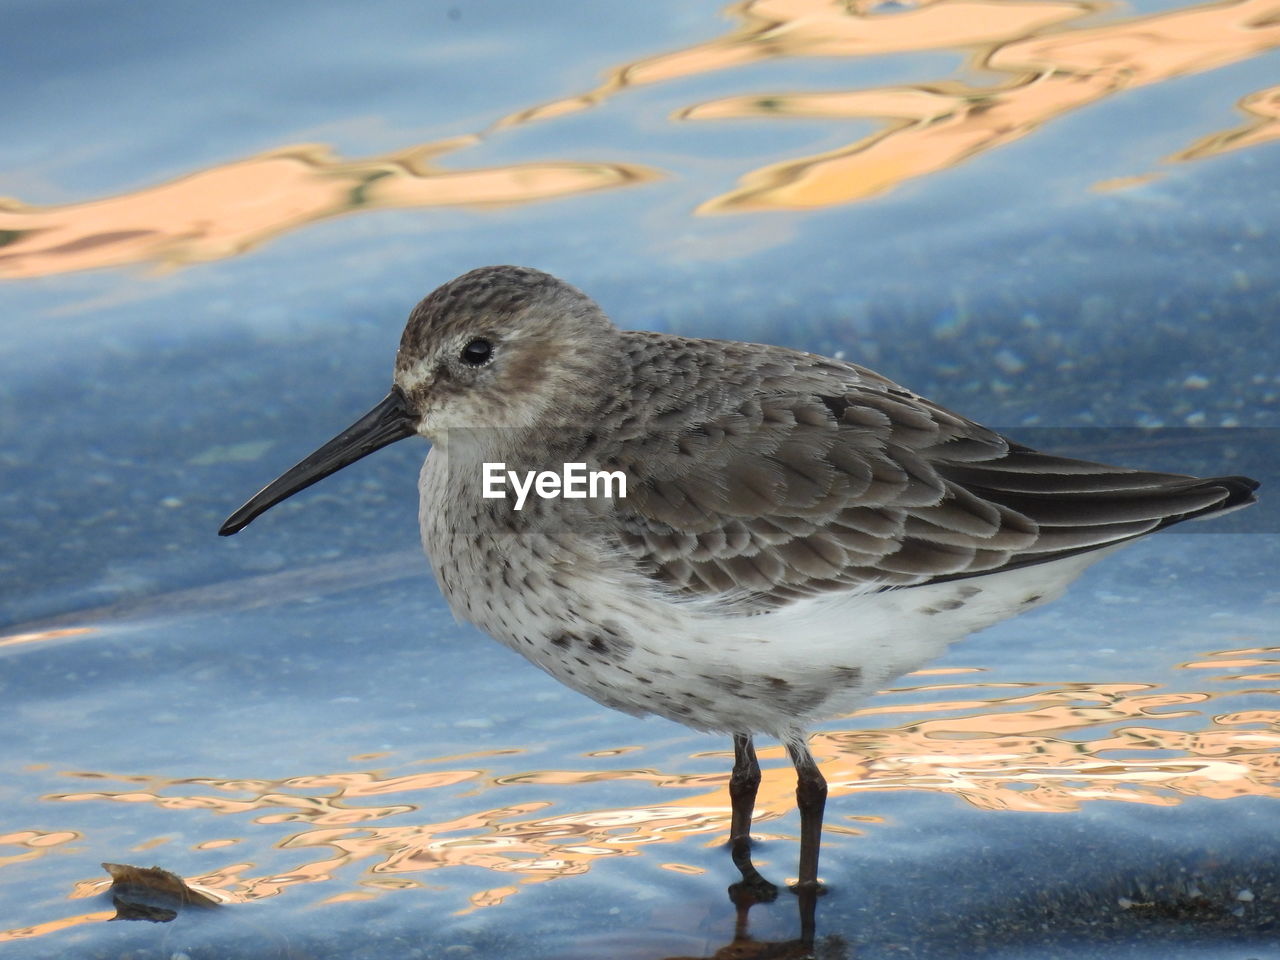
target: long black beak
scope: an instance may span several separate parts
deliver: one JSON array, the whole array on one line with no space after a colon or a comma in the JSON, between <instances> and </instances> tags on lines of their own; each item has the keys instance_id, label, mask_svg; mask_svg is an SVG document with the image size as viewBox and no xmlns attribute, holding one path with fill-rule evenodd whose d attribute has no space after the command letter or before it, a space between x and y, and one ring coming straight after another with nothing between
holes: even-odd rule
<instances>
[{"instance_id":1,"label":"long black beak","mask_svg":"<svg viewBox=\"0 0 1280 960\"><path fill-rule=\"evenodd\" d=\"M219 530L219 535L228 536L237 533L258 516L285 499L381 448L412 435L416 432L403 395L398 387L394 387L384 400L341 433L258 492L228 518Z\"/></svg>"}]
</instances>

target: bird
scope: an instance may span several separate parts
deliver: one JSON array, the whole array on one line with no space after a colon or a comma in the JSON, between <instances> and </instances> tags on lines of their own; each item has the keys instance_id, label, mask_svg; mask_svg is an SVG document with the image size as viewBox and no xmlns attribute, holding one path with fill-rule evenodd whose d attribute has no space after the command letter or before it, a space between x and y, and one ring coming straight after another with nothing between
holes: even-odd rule
<instances>
[{"instance_id":1,"label":"bird","mask_svg":"<svg viewBox=\"0 0 1280 960\"><path fill-rule=\"evenodd\" d=\"M795 769L801 830L797 889L810 905L803 935L810 944L827 785L806 743L812 724L847 711L970 633L1055 599L1086 567L1129 542L1184 520L1211 516L1254 503L1257 481L1241 476L1202 478L1114 466L1037 452L855 363L779 346L619 329L591 297L547 272L509 265L477 268L440 286L413 307L400 341L389 394L370 411L258 492L227 518L219 534L232 535L279 502L387 445L417 435L432 443L419 477L421 539L448 607L569 687L606 706L639 716L652 715L732 738L730 853L742 879L729 892L752 903L772 899L777 890L751 863L749 830L761 774L753 737L780 739ZM573 476L605 477L610 483L574 485Z\"/></svg>"}]
</instances>

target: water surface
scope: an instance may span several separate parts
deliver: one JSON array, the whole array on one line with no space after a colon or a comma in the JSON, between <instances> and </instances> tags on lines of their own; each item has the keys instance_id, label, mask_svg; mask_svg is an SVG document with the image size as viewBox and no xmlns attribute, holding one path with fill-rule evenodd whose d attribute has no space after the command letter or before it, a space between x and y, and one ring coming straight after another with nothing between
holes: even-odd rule
<instances>
[{"instance_id":1,"label":"water surface","mask_svg":"<svg viewBox=\"0 0 1280 960\"><path fill-rule=\"evenodd\" d=\"M519 262L554 272L595 296L621 326L779 343L863 362L955 409L1041 447L1184 472L1254 474L1267 484L1257 508L1137 544L1090 570L1063 601L982 633L814 736L813 748L831 785L818 932L827 956L1239 957L1271 951L1276 921L1277 513L1265 498L1276 473L1280 193L1280 5L1039 2L843 3L789 0L721 6L673 1L642 6L486 3L182 7L16 4L0 69L13 107L0 157L0 599L0 940L24 957L707 957L732 942L726 741L598 708L449 616L417 549L415 478L424 445L401 443L279 507L232 541L214 535L230 508L383 396L404 314L426 290L477 264ZM117 922L101 861L164 867L225 902L163 923ZM771 744L758 808L759 862L775 878L794 871L797 826L787 762ZM796 936L792 902L753 909L749 934L762 943Z\"/></svg>"}]
</instances>

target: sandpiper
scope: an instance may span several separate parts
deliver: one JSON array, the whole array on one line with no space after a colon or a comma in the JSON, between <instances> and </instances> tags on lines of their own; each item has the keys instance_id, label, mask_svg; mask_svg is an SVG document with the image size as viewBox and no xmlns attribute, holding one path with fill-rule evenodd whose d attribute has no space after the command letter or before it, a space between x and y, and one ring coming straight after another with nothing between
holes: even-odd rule
<instances>
[{"instance_id":1,"label":"sandpiper","mask_svg":"<svg viewBox=\"0 0 1280 960\"><path fill-rule=\"evenodd\" d=\"M750 863L749 830L760 771L751 737L760 732L782 740L797 771L801 834L798 890L815 893L826 784L807 747L807 730L816 720L849 710L896 677L922 665L960 637L1055 598L1084 568L1123 543L1181 521L1251 504L1257 483L1245 477L1193 478L1056 457L1022 446L857 364L775 346L619 330L587 295L544 272L499 265L474 270L439 287L413 309L399 345L391 391L373 410L255 495L228 519L219 533L234 534L271 506L383 446L418 433L433 443L420 474L420 533L441 590L453 610L567 685L608 706L733 736L731 852L742 877L737 894L769 900L775 890ZM524 498L486 495L485 476L530 476L572 465L626 480L610 494L570 496L555 482Z\"/></svg>"}]
</instances>

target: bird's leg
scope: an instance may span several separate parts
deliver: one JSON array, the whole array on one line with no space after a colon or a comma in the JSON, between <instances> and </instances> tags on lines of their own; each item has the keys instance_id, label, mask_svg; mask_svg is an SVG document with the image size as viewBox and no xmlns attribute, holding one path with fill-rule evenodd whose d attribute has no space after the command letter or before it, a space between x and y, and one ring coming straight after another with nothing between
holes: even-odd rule
<instances>
[{"instance_id":1,"label":"bird's leg","mask_svg":"<svg viewBox=\"0 0 1280 960\"><path fill-rule=\"evenodd\" d=\"M796 797L801 820L801 846L797 889L818 887L817 873L823 816L827 794L827 784L803 739L793 739L786 742L788 753L797 772L797 784Z\"/></svg>"},{"instance_id":2,"label":"bird's leg","mask_svg":"<svg viewBox=\"0 0 1280 960\"><path fill-rule=\"evenodd\" d=\"M797 787L796 794L801 823L801 840L798 883L791 889L798 895L802 944L812 948L815 934L816 899L821 890L817 875L823 815L827 793L827 784L803 739L789 739L785 744L797 773Z\"/></svg>"},{"instance_id":3,"label":"bird's leg","mask_svg":"<svg viewBox=\"0 0 1280 960\"><path fill-rule=\"evenodd\" d=\"M741 907L757 902L769 902L776 898L777 888L763 877L752 864L750 856L750 830L754 806L761 777L761 773L751 736L747 734L734 734L735 762L729 785L732 808L730 844L733 862L741 872L743 882L733 884L729 889L731 900Z\"/></svg>"}]
</instances>

